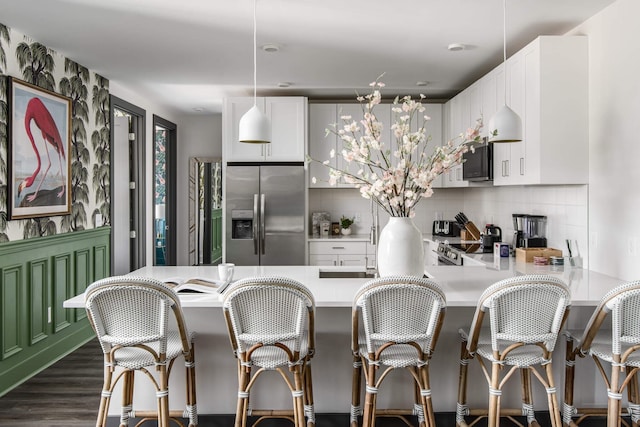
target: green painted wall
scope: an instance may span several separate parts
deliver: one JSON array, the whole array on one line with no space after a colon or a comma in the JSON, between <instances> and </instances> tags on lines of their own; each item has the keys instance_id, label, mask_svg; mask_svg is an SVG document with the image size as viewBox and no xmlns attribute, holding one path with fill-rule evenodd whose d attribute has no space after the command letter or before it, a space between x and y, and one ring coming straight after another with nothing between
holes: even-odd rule
<instances>
[{"instance_id":1,"label":"green painted wall","mask_svg":"<svg viewBox=\"0 0 640 427\"><path fill-rule=\"evenodd\" d=\"M83 310L62 308L63 301L83 292L90 283L110 275L110 227L95 229L0 244L0 396L42 370L88 341L94 335Z\"/></svg>"}]
</instances>

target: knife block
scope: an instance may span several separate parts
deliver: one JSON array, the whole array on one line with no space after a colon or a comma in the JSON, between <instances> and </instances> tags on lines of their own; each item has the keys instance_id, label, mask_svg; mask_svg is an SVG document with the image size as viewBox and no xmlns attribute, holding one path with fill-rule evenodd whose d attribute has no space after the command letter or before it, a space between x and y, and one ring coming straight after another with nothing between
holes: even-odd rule
<instances>
[{"instance_id":1,"label":"knife block","mask_svg":"<svg viewBox=\"0 0 640 427\"><path fill-rule=\"evenodd\" d=\"M473 222L470 221L465 224L465 228L467 232L468 236L467 240L474 240L476 241L481 239L481 234L479 230L475 225Z\"/></svg>"}]
</instances>

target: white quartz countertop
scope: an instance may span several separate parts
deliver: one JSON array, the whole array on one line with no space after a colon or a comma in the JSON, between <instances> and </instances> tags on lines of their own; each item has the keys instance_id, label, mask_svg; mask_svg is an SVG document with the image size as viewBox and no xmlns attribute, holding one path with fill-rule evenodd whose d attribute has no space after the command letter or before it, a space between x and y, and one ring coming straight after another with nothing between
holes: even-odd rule
<instances>
[{"instance_id":1,"label":"white quartz countertop","mask_svg":"<svg viewBox=\"0 0 640 427\"><path fill-rule=\"evenodd\" d=\"M564 280L571 289L573 306L595 306L606 292L623 282L623 280L602 274L568 266L538 266L531 263L518 263L512 258L503 258L495 265L492 255L477 254L475 266L427 266L425 273L439 283L443 289L447 299L447 305L453 307L464 307L475 306L483 290L497 281L522 274L551 274ZM234 279L256 276L285 276L303 283L312 291L317 307L350 307L357 291L368 279L319 278L320 269L333 270L358 271L356 267L282 266L236 266ZM162 280L174 277L206 277L218 279L217 266L152 266L139 269L129 274L156 278ZM198 294L181 294L182 307L220 307L222 303L220 295ZM64 302L65 308L84 308L84 295L79 295Z\"/></svg>"}]
</instances>

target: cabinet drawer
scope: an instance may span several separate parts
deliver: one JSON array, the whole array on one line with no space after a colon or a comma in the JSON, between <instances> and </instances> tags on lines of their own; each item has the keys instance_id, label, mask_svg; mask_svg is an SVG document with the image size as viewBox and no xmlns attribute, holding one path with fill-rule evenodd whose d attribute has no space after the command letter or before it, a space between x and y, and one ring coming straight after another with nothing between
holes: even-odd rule
<instances>
[{"instance_id":1,"label":"cabinet drawer","mask_svg":"<svg viewBox=\"0 0 640 427\"><path fill-rule=\"evenodd\" d=\"M347 242L336 240L323 242L309 242L309 254L336 254L338 255L343 254L366 254L366 242Z\"/></svg>"}]
</instances>

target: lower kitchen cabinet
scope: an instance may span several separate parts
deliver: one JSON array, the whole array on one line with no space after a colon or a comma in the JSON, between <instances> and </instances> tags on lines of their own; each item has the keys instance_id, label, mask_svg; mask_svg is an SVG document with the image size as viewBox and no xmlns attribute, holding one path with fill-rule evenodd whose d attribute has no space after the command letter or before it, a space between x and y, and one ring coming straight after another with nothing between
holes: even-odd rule
<instances>
[{"instance_id":1,"label":"lower kitchen cabinet","mask_svg":"<svg viewBox=\"0 0 640 427\"><path fill-rule=\"evenodd\" d=\"M309 241L309 265L332 266L346 266L375 267L375 253L374 246L369 245L368 241L342 241L339 239L333 239L326 241Z\"/></svg>"}]
</instances>

